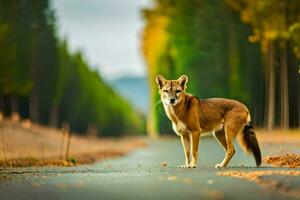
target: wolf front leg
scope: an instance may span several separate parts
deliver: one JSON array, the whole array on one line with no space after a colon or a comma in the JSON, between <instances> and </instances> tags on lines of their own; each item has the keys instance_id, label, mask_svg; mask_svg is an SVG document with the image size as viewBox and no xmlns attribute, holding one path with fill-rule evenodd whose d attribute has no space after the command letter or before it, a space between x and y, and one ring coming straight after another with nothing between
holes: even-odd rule
<instances>
[{"instance_id":1,"label":"wolf front leg","mask_svg":"<svg viewBox=\"0 0 300 200\"><path fill-rule=\"evenodd\" d=\"M190 142L191 144L190 139L190 138L188 134L181 134L181 141L182 143L185 156L185 165L182 165L178 167L181 168L187 168L189 166L190 160L190 145L191 147Z\"/></svg>"},{"instance_id":2,"label":"wolf front leg","mask_svg":"<svg viewBox=\"0 0 300 200\"><path fill-rule=\"evenodd\" d=\"M189 165L189 168L195 168L197 167L198 155L198 150L200 137L200 133L202 132L199 131L195 131L197 132L192 132L190 135L191 141L192 157L192 159Z\"/></svg>"}]
</instances>

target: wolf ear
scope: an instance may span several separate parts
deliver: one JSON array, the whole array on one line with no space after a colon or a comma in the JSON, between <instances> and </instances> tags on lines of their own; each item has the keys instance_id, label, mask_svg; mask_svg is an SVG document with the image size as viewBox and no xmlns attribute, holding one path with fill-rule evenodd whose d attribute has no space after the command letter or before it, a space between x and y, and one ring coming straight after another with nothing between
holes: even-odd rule
<instances>
[{"instance_id":1,"label":"wolf ear","mask_svg":"<svg viewBox=\"0 0 300 200\"><path fill-rule=\"evenodd\" d=\"M156 82L158 86L159 89L163 89L161 88L165 85L166 79L161 75L157 75L156 78Z\"/></svg>"},{"instance_id":2,"label":"wolf ear","mask_svg":"<svg viewBox=\"0 0 300 200\"><path fill-rule=\"evenodd\" d=\"M185 75L180 76L177 80L178 82L184 90L186 89L186 85L188 81L188 77Z\"/></svg>"}]
</instances>

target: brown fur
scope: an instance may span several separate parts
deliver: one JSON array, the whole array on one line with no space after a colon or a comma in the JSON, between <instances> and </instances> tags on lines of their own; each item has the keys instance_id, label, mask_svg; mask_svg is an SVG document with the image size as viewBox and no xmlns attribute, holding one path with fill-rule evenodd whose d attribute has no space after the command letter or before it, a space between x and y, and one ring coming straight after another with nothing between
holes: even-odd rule
<instances>
[{"instance_id":1,"label":"brown fur","mask_svg":"<svg viewBox=\"0 0 300 200\"><path fill-rule=\"evenodd\" d=\"M213 98L201 100L194 96L185 92L186 86L188 81L188 77L184 75L176 80L167 80L160 75L157 75L156 81L158 85L161 98L166 113L168 117L172 122L173 128L176 134L180 136L183 146L185 152L186 162L182 167L196 167L198 155L198 145L201 133L206 132L213 132L216 138L224 148L226 155L223 161L215 166L218 168L226 166L234 154L235 150L233 145L233 141L236 136L250 133L249 131L244 131L245 126L250 123L250 115L246 106L238 101L224 98ZM260 164L260 150L253 130L250 137L241 137L241 145L246 149L253 153L254 148L256 153L255 157L258 165ZM190 159L190 152L192 149L192 159ZM254 145L256 140L256 147L251 148ZM251 141L247 140L251 138Z\"/></svg>"}]
</instances>

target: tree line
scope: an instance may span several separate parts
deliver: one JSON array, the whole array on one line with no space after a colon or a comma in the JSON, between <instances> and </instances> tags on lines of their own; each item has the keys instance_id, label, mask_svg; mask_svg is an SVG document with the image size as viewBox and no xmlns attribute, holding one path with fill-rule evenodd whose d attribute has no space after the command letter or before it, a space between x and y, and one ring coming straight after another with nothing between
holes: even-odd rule
<instances>
[{"instance_id":1,"label":"tree line","mask_svg":"<svg viewBox=\"0 0 300 200\"><path fill-rule=\"evenodd\" d=\"M163 107L157 103L159 99L155 78L158 73L170 78L175 79L183 73L189 76L188 92L201 98L218 97L224 97L236 99L246 104L250 109L255 126L266 127L270 129L278 127L282 128L299 127L300 123L300 81L299 77L300 51L300 3L295 0L249 0L230 0L226 1L220 0L155 0L153 7L142 11L143 16L146 24L143 31L142 47L148 70L151 95L151 106L147 124L148 131L153 135L169 132L171 128L170 124L163 111Z\"/></svg>"},{"instance_id":2,"label":"tree line","mask_svg":"<svg viewBox=\"0 0 300 200\"><path fill-rule=\"evenodd\" d=\"M70 52L66 39L62 39L57 36L57 30L55 13L49 0L14 0L12 1L0 0L0 109L4 114L8 116L13 112L19 113L22 118L28 118L34 122L49 125L55 127L60 127L63 122L68 122L72 130L81 133L85 132L90 127L97 129L100 135L109 136L116 136L128 133L143 133L143 116L135 111L133 107L126 101L112 90L105 82L97 71L91 69L88 63L80 51L74 52Z\"/></svg>"}]
</instances>

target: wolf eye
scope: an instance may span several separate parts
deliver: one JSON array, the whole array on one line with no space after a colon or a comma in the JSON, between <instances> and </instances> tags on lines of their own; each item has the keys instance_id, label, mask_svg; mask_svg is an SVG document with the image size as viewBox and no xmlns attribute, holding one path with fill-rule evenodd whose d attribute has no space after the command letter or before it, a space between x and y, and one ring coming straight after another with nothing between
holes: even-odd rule
<instances>
[{"instance_id":1,"label":"wolf eye","mask_svg":"<svg viewBox=\"0 0 300 200\"><path fill-rule=\"evenodd\" d=\"M176 90L176 93L180 93L182 91L180 90Z\"/></svg>"},{"instance_id":2,"label":"wolf eye","mask_svg":"<svg viewBox=\"0 0 300 200\"><path fill-rule=\"evenodd\" d=\"M163 90L163 92L168 93L168 90Z\"/></svg>"}]
</instances>

